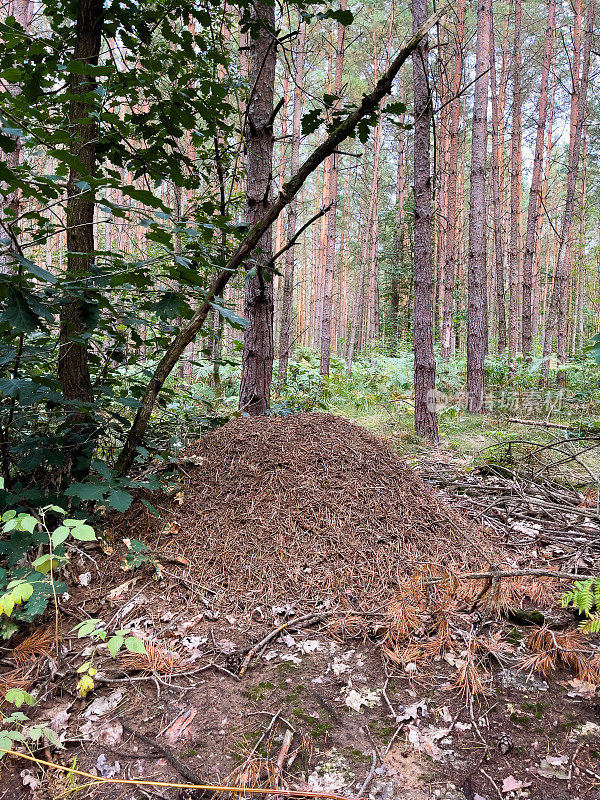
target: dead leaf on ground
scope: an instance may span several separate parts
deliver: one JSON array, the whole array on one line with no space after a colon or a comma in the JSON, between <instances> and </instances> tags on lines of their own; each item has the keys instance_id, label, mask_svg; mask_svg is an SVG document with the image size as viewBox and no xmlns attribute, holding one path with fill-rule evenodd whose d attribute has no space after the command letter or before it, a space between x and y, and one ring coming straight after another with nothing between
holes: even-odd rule
<instances>
[{"instance_id":1,"label":"dead leaf on ground","mask_svg":"<svg viewBox=\"0 0 600 800\"><path fill-rule=\"evenodd\" d=\"M165 737L170 744L174 743L184 735L197 713L197 709L193 708L188 708L182 712L166 730L164 734Z\"/></svg>"}]
</instances>

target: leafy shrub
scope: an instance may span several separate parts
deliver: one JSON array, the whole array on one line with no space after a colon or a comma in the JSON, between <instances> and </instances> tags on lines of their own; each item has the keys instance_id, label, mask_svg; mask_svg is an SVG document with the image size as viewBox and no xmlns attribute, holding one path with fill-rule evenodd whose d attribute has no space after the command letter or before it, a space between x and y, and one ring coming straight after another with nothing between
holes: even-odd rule
<instances>
[{"instance_id":1,"label":"leafy shrub","mask_svg":"<svg viewBox=\"0 0 600 800\"><path fill-rule=\"evenodd\" d=\"M0 636L8 639L18 627L17 622L30 622L45 611L51 599L65 592L67 585L54 579L53 572L67 561L65 546L69 539L82 542L96 540L95 532L85 519L66 518L66 512L61 507L50 505L39 510L39 518L31 514L10 509L4 512L1 517L0 557L5 566L0 567ZM38 555L40 549L45 551Z\"/></svg>"}]
</instances>

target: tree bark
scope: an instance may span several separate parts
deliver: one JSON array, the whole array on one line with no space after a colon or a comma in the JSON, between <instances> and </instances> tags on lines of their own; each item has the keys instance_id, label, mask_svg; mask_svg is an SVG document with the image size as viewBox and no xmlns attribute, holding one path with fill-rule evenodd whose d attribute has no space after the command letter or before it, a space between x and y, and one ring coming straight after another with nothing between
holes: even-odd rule
<instances>
[{"instance_id":1,"label":"tree bark","mask_svg":"<svg viewBox=\"0 0 600 800\"><path fill-rule=\"evenodd\" d=\"M535 252L535 241L538 217L541 213L541 202L540 197L545 128L547 115L549 79L550 66L554 39L555 23L556 0L549 0L544 55L542 70L535 150L529 198L523 268L522 336L522 350L525 357L530 360L532 344L532 304L533 260Z\"/></svg>"},{"instance_id":2,"label":"tree bark","mask_svg":"<svg viewBox=\"0 0 600 800\"><path fill-rule=\"evenodd\" d=\"M326 218L327 228L326 256L324 278L321 329L320 375L325 376L329 375L331 349L331 334L332 296L334 280L335 261L336 227L338 180L338 154L334 153L331 157L331 163L329 175L328 203L332 204ZM334 105L335 110L339 110L342 84L344 53L345 26L339 23L336 47L335 74L333 92L337 99ZM346 10L348 0L341 0L340 9Z\"/></svg>"},{"instance_id":3,"label":"tree bark","mask_svg":"<svg viewBox=\"0 0 600 800\"><path fill-rule=\"evenodd\" d=\"M67 261L66 280L81 287L92 266L94 249L94 220L95 198L93 190L82 190L77 183L93 178L96 168L96 148L97 126L92 115L93 108L88 96L96 90L96 77L74 73L70 76L69 89L71 97L69 109L70 152L83 164L85 172L81 173L74 168L70 169L67 187ZM65 399L88 403L94 402L88 360L88 343L81 338L86 332L86 304L81 288L77 294L66 294L61 307L58 358L58 376ZM103 22L104 0L80 0L78 4L73 60L83 64L97 66L99 57Z\"/></svg>"},{"instance_id":4,"label":"tree bark","mask_svg":"<svg viewBox=\"0 0 600 800\"><path fill-rule=\"evenodd\" d=\"M351 373L355 349L357 345L357 337L360 344L360 331L362 322L364 307L364 288L370 232L371 232L372 220L375 208L375 199L372 192L367 215L365 221L360 255L359 268L359 272L354 301L348 346L346 364L346 374L348 377Z\"/></svg>"},{"instance_id":5,"label":"tree bark","mask_svg":"<svg viewBox=\"0 0 600 800\"><path fill-rule=\"evenodd\" d=\"M480 77L476 80L474 92L472 138L469 228L467 349L467 407L470 412L482 413L484 409L485 385L484 363L486 344L486 306L485 301L486 285L485 186L489 56L491 8L490 0L478 0L477 15L477 38L475 72Z\"/></svg>"},{"instance_id":6,"label":"tree bark","mask_svg":"<svg viewBox=\"0 0 600 800\"><path fill-rule=\"evenodd\" d=\"M448 159L449 172L446 193L447 199L446 222L446 260L443 274L444 288L444 298L442 314L441 341L441 357L446 361L450 359L452 334L452 321L454 310L454 286L457 260L456 237L457 178L461 100L459 94L462 80L465 12L465 0L458 0L456 10L455 51L453 85L452 89L453 97L451 105L450 140Z\"/></svg>"},{"instance_id":7,"label":"tree bark","mask_svg":"<svg viewBox=\"0 0 600 800\"><path fill-rule=\"evenodd\" d=\"M581 79L573 73L573 90L577 95L577 112L574 124L571 128L566 194L552 294L546 322L543 347L543 355L546 359L543 366L543 383L547 385L549 373L548 357L551 352L555 332L558 326L558 338L557 351L559 363L566 362L566 353L568 298L568 289L570 270L569 260L570 238L572 225L583 128L587 103L587 93L593 32L595 0L590 0L587 15L587 25L582 60ZM566 373L561 370L557 376L558 385L564 387L566 383Z\"/></svg>"},{"instance_id":8,"label":"tree bark","mask_svg":"<svg viewBox=\"0 0 600 800\"><path fill-rule=\"evenodd\" d=\"M500 140L500 128L499 101L496 88L496 69L493 15L490 16L490 72L492 116L492 147L491 170L494 228L495 289L496 296L497 332L497 349L499 354L505 351L507 345L506 334L505 284L504 238L503 233L502 204L500 184L500 164L502 144Z\"/></svg>"},{"instance_id":9,"label":"tree bark","mask_svg":"<svg viewBox=\"0 0 600 800\"><path fill-rule=\"evenodd\" d=\"M285 253L281 324L278 367L279 381L281 386L285 385L292 342L293 328L293 304L295 261L295 247L291 246ZM293 112L290 173L294 175L298 172L301 123L303 100L304 63L306 33L306 24L303 20L299 24L295 56L294 104ZM297 222L297 200L295 196L289 203L287 221L287 241L291 241L295 235Z\"/></svg>"},{"instance_id":10,"label":"tree bark","mask_svg":"<svg viewBox=\"0 0 600 800\"><path fill-rule=\"evenodd\" d=\"M438 429L435 408L435 360L433 348L432 263L432 190L430 168L430 144L432 116L432 103L428 83L429 56L428 41L426 36L413 54L414 115L414 287L414 383L415 405L415 430L417 434L434 442L438 441ZM413 30L417 31L427 17L427 0L412 0Z\"/></svg>"},{"instance_id":11,"label":"tree bark","mask_svg":"<svg viewBox=\"0 0 600 800\"><path fill-rule=\"evenodd\" d=\"M246 221L251 228L264 216L270 205L272 194L272 181L274 89L276 58L275 12L273 6L257 2L252 13L261 24L257 39L250 38L250 80L251 94L247 109L245 136L247 153L246 186ZM273 333L273 297L272 232L269 226L258 243L258 250L249 264L245 284L245 316L249 323L245 331L239 399L239 408L254 416L263 415L269 407L274 352Z\"/></svg>"},{"instance_id":12,"label":"tree bark","mask_svg":"<svg viewBox=\"0 0 600 800\"><path fill-rule=\"evenodd\" d=\"M541 209L537 219L535 255L533 266L532 313L532 337L534 341L537 336L540 318L540 292L542 229L547 207L552 149L552 139L554 119L555 92L556 86L556 70L554 73L550 92L545 154L544 172L540 197Z\"/></svg>"},{"instance_id":13,"label":"tree bark","mask_svg":"<svg viewBox=\"0 0 600 800\"><path fill-rule=\"evenodd\" d=\"M519 318L519 223L521 144L521 20L522 16L521 0L515 0L514 13L514 39L512 71L513 79L512 122L510 158L510 236L509 259L509 315L508 338L510 358L513 364L516 357L518 346Z\"/></svg>"}]
</instances>

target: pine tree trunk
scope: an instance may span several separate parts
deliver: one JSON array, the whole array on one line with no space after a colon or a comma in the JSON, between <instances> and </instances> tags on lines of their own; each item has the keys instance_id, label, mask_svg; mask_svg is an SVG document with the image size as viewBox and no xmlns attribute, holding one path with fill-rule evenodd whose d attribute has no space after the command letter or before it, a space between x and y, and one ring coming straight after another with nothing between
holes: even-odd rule
<instances>
[{"instance_id":1,"label":"pine tree trunk","mask_svg":"<svg viewBox=\"0 0 600 800\"><path fill-rule=\"evenodd\" d=\"M287 378L287 371L292 344L293 328L293 304L295 261L295 249L293 245L285 252L284 273L278 370L280 385L285 385ZM294 104L293 112L290 171L292 175L296 174L299 164L299 153L303 99L304 57L306 34L306 23L302 20L299 25L295 56ZM293 198L288 207L287 226L287 237L288 243L294 236L296 231L297 217L297 199Z\"/></svg>"},{"instance_id":2,"label":"pine tree trunk","mask_svg":"<svg viewBox=\"0 0 600 800\"><path fill-rule=\"evenodd\" d=\"M490 16L490 69L492 120L492 147L491 172L493 210L495 277L497 333L497 349L499 354L505 351L507 346L506 329L505 286L505 254L503 230L501 190L500 185L500 166L502 147L500 136L501 122L499 112L499 101L496 85L496 69L493 15Z\"/></svg>"},{"instance_id":3,"label":"pine tree trunk","mask_svg":"<svg viewBox=\"0 0 600 800\"><path fill-rule=\"evenodd\" d=\"M414 383L415 405L415 430L417 434L434 442L438 442L438 430L434 399L435 395L435 361L433 345L432 270L432 191L430 168L430 144L432 116L432 105L428 83L429 56L428 39L425 37L413 55L414 119L414 325ZM417 30L427 17L427 0L412 0L413 31Z\"/></svg>"},{"instance_id":4,"label":"pine tree trunk","mask_svg":"<svg viewBox=\"0 0 600 800\"><path fill-rule=\"evenodd\" d=\"M85 168L83 175L74 168L70 169L67 187L67 264L66 279L81 286L82 280L92 269L94 250L94 220L95 198L93 190L82 190L78 185L80 181L88 181L96 172L96 147L97 127L91 116L93 109L89 97L96 90L96 79L90 75L71 73L69 88L71 99L69 105L70 152L78 158ZM83 293L66 295L61 306L58 360L58 375L63 396L67 399L87 403L94 402L88 360L88 344L80 339L87 329L87 304ZM98 64L103 23L103 0L79 0L75 34L74 61L94 66Z\"/></svg>"},{"instance_id":5,"label":"pine tree trunk","mask_svg":"<svg viewBox=\"0 0 600 800\"><path fill-rule=\"evenodd\" d=\"M453 98L451 105L450 140L448 159L449 174L446 192L447 198L446 221L446 240L445 244L446 254L445 268L443 273L444 287L444 298L442 315L441 344L442 357L446 362L450 358L452 343L452 319L454 311L454 287L457 258L456 235L457 180L461 99L459 95L462 80L463 66L465 7L465 0L458 0L456 10L455 55L454 59Z\"/></svg>"},{"instance_id":6,"label":"pine tree trunk","mask_svg":"<svg viewBox=\"0 0 600 800\"><path fill-rule=\"evenodd\" d=\"M328 202L332 206L325 218L327 222L327 237L321 324L321 338L320 375L329 376L331 350L332 304L332 296L334 281L336 234L337 201L338 185L338 163L339 155L335 152L331 157L331 165L329 175ZM335 72L333 94L339 98L342 90L342 84L344 53L345 27L339 23L336 47ZM347 0L341 0L340 8L345 11ZM340 101L336 100L334 108L338 110Z\"/></svg>"},{"instance_id":7,"label":"pine tree trunk","mask_svg":"<svg viewBox=\"0 0 600 800\"><path fill-rule=\"evenodd\" d=\"M519 324L519 236L520 180L521 147L521 0L515 0L514 15L514 28L512 73L513 78L512 121L510 159L510 237L509 260L509 317L508 334L509 351L512 364L517 355Z\"/></svg>"},{"instance_id":8,"label":"pine tree trunk","mask_svg":"<svg viewBox=\"0 0 600 800\"><path fill-rule=\"evenodd\" d=\"M371 228L371 223L374 210L374 199L372 194L365 222L362 241L359 264L359 272L354 301L346 363L346 374L350 376L354 354L356 347L360 352L361 338L361 330L364 306L364 288L369 240L369 236Z\"/></svg>"},{"instance_id":9,"label":"pine tree trunk","mask_svg":"<svg viewBox=\"0 0 600 800\"><path fill-rule=\"evenodd\" d=\"M478 0L477 15L477 36L475 74L480 77L476 80L474 93L472 137L469 232L468 290L467 351L467 407L470 412L482 413L484 409L485 383L484 363L486 344L486 315L485 292L486 287L485 184L486 160L488 81L491 5L489 0Z\"/></svg>"},{"instance_id":10,"label":"pine tree trunk","mask_svg":"<svg viewBox=\"0 0 600 800\"><path fill-rule=\"evenodd\" d=\"M568 289L570 272L569 255L571 233L583 127L585 116L592 41L595 0L590 0L588 8L588 19L583 52L581 78L573 74L574 83L573 90L577 97L577 110L574 125L571 125L571 136L569 146L569 160L567 174L567 187L553 287L544 336L543 355L546 357L550 355L555 332L558 328L557 352L559 363L563 364L566 360L567 323L568 307ZM558 385L564 387L566 383L566 372L560 371L557 376ZM543 368L543 382L547 384L549 368L547 359ZM575 8L581 12L581 3Z\"/></svg>"},{"instance_id":11,"label":"pine tree trunk","mask_svg":"<svg viewBox=\"0 0 600 800\"><path fill-rule=\"evenodd\" d=\"M556 83L556 76L554 72L550 94L545 153L544 173L540 197L541 209L537 219L535 252L533 268L532 313L532 337L535 341L538 332L540 312L540 291L542 228L547 209L547 202L549 191L549 184L552 148L552 140L554 117L554 106Z\"/></svg>"},{"instance_id":12,"label":"pine tree trunk","mask_svg":"<svg viewBox=\"0 0 600 800\"><path fill-rule=\"evenodd\" d=\"M251 96L247 108L246 131L247 165L246 220L250 228L262 218L271 202L272 182L274 87L276 59L276 38L274 32L274 7L257 2L253 14L262 23L256 39L250 38L250 78ZM239 402L239 408L254 416L263 415L269 407L274 350L273 345L273 308L272 230L270 226L263 235L249 264L245 284L245 316L249 324L245 332Z\"/></svg>"},{"instance_id":13,"label":"pine tree trunk","mask_svg":"<svg viewBox=\"0 0 600 800\"><path fill-rule=\"evenodd\" d=\"M532 343L532 304L533 260L535 252L535 239L538 217L541 213L540 193L544 144L544 137L547 113L548 97L549 73L554 39L555 23L556 0L549 0L545 45L541 79L540 98L538 109L537 131L529 199L523 268L522 346L523 355L530 359Z\"/></svg>"},{"instance_id":14,"label":"pine tree trunk","mask_svg":"<svg viewBox=\"0 0 600 800\"><path fill-rule=\"evenodd\" d=\"M7 236L8 231L3 227L3 221L6 217L6 210L11 210L6 222L9 223L22 211L22 197L21 192L18 188L12 192L6 192L4 184L0 180L0 238L12 238ZM33 0L9 0L6 10L6 16L14 16L17 23L27 32L31 24L33 13ZM22 163L24 155L23 144L19 137L14 137L14 150L5 153L0 149L0 160L4 161L6 166L11 170L18 166ZM10 257L0 254L0 274L9 274L12 270ZM7 88L13 97L17 96L21 91L20 85L8 83ZM7 249L14 252L16 248L13 240ZM12 236L18 236L13 230Z\"/></svg>"}]
</instances>

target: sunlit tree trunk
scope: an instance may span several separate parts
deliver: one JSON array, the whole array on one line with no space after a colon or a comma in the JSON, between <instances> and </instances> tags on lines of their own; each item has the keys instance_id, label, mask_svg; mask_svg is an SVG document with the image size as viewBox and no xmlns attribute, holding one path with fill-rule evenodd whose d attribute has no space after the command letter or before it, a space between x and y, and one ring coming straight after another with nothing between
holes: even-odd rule
<instances>
[{"instance_id":1,"label":"sunlit tree trunk","mask_svg":"<svg viewBox=\"0 0 600 800\"><path fill-rule=\"evenodd\" d=\"M332 206L325 218L327 222L327 237L321 324L321 341L320 374L325 376L329 375L331 349L332 305L332 296L334 281L338 179L338 163L339 155L335 152L331 157L331 163L329 175L328 202ZM338 28L336 48L335 73L333 92L338 99L341 95L343 71L344 51L345 27L339 23ZM346 0L342 0L340 7L346 11ZM335 100L334 109L339 109L339 100Z\"/></svg>"},{"instance_id":2,"label":"sunlit tree trunk","mask_svg":"<svg viewBox=\"0 0 600 800\"><path fill-rule=\"evenodd\" d=\"M467 353L467 406L469 411L480 413L484 410L485 380L484 363L486 344L486 313L485 296L486 282L485 189L489 55L491 7L490 0L478 0L477 15L477 37L475 71L478 77L475 83L473 110L469 230Z\"/></svg>"},{"instance_id":3,"label":"sunlit tree trunk","mask_svg":"<svg viewBox=\"0 0 600 800\"><path fill-rule=\"evenodd\" d=\"M450 138L448 160L448 177L446 193L447 198L446 217L446 240L445 245L446 253L445 268L443 273L444 287L444 296L442 314L441 343L442 358L447 361L450 357L452 335L452 318L454 311L454 286L457 256L456 237L457 179L461 101L459 94L462 80L463 66L465 0L458 0L456 8L456 21L454 67L452 91L453 95L450 118Z\"/></svg>"},{"instance_id":4,"label":"sunlit tree trunk","mask_svg":"<svg viewBox=\"0 0 600 800\"><path fill-rule=\"evenodd\" d=\"M510 237L509 260L509 312L508 335L509 352L513 363L517 353L519 326L519 221L520 196L521 132L521 19L522 15L521 0L515 0L514 9L514 29L512 73L513 94L512 103L512 120L510 162Z\"/></svg>"},{"instance_id":5,"label":"sunlit tree trunk","mask_svg":"<svg viewBox=\"0 0 600 800\"><path fill-rule=\"evenodd\" d=\"M536 140L529 198L523 267L522 341L522 350L525 357L530 357L532 344L532 301L533 261L535 250L535 239L538 217L542 212L540 198L545 127L547 114L549 75L553 44L554 40L556 0L549 0L548 9L548 15L538 111Z\"/></svg>"},{"instance_id":6,"label":"sunlit tree trunk","mask_svg":"<svg viewBox=\"0 0 600 800\"><path fill-rule=\"evenodd\" d=\"M280 337L279 346L279 360L278 365L280 385L286 384L289 359L292 345L293 325L293 306L295 259L295 249L293 245L285 253ZM306 32L306 24L300 20L295 55L294 105L293 112L290 169L292 176L297 172L299 164L299 154L303 97L304 59ZM287 226L287 237L288 243L294 236L296 231L297 217L297 199L293 198L288 207Z\"/></svg>"},{"instance_id":7,"label":"sunlit tree trunk","mask_svg":"<svg viewBox=\"0 0 600 800\"><path fill-rule=\"evenodd\" d=\"M550 355L555 334L558 328L558 340L557 351L559 362L564 363L566 355L568 292L570 269L569 259L570 237L573 218L576 187L581 147L582 132L586 109L587 90L593 34L594 0L590 0L588 8L588 20L582 59L581 79L574 71L573 76L573 92L577 99L575 122L571 127L566 195L551 299L548 311L544 336L543 353L545 357ZM543 367L543 382L548 383L549 366L547 359ZM562 370L557 377L559 386L566 385L566 373ZM575 7L576 17L582 13L580 1Z\"/></svg>"},{"instance_id":8,"label":"sunlit tree trunk","mask_svg":"<svg viewBox=\"0 0 600 800\"><path fill-rule=\"evenodd\" d=\"M550 94L545 153L544 173L540 197L541 209L537 219L535 253L533 267L532 312L532 338L536 339L538 330L540 314L540 295L542 228L547 211L547 203L549 192L549 184L552 148L552 136L553 132L556 79L556 74L554 74Z\"/></svg>"},{"instance_id":9,"label":"sunlit tree trunk","mask_svg":"<svg viewBox=\"0 0 600 800\"><path fill-rule=\"evenodd\" d=\"M503 230L500 170L502 143L500 138L501 122L499 112L499 103L496 84L496 69L493 15L490 16L490 68L492 123L491 182L492 186L494 241L495 279L497 330L497 347L498 353L502 353L507 347L506 332L505 287L505 254Z\"/></svg>"}]
</instances>

